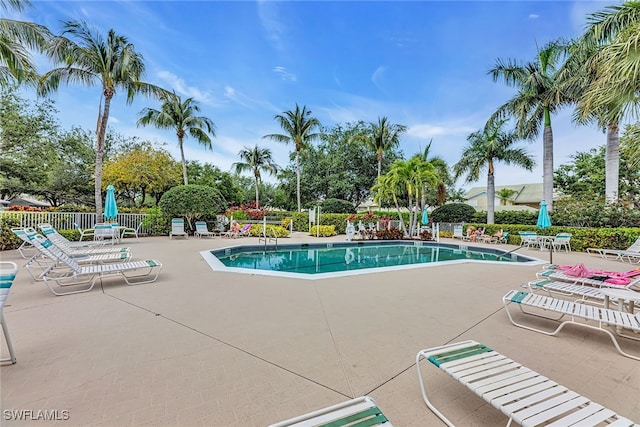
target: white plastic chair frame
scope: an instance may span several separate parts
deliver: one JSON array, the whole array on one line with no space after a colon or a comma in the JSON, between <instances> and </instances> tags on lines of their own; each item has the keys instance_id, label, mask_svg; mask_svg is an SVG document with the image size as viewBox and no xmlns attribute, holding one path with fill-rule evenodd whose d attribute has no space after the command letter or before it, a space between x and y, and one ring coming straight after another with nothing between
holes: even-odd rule
<instances>
[{"instance_id":1,"label":"white plastic chair frame","mask_svg":"<svg viewBox=\"0 0 640 427\"><path fill-rule=\"evenodd\" d=\"M9 357L7 358L0 359L0 362L11 362L11 364L16 364L16 359L15 352L11 341L3 311L4 306L9 293L10 288L17 274L18 270L16 263L8 261L0 261L0 321L9 353Z\"/></svg>"}]
</instances>

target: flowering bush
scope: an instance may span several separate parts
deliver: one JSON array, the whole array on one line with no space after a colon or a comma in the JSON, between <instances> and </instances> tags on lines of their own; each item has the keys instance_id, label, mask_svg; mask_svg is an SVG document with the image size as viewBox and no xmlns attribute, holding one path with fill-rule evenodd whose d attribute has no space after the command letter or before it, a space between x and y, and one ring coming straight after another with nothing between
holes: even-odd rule
<instances>
[{"instance_id":1,"label":"flowering bush","mask_svg":"<svg viewBox=\"0 0 640 427\"><path fill-rule=\"evenodd\" d=\"M310 234L311 236L328 237L336 235L335 228L335 226L331 225L321 225L319 226L315 225L311 227Z\"/></svg>"},{"instance_id":2,"label":"flowering bush","mask_svg":"<svg viewBox=\"0 0 640 427\"><path fill-rule=\"evenodd\" d=\"M23 206L13 205L15 206L11 206L6 210L11 211L15 211L34 212L43 212L43 210L39 208L35 207L27 206Z\"/></svg>"},{"instance_id":3,"label":"flowering bush","mask_svg":"<svg viewBox=\"0 0 640 427\"><path fill-rule=\"evenodd\" d=\"M386 229L378 230L376 233L376 237L377 239L388 240L400 240L404 238L402 231L394 227L388 230Z\"/></svg>"},{"instance_id":4,"label":"flowering bush","mask_svg":"<svg viewBox=\"0 0 640 427\"><path fill-rule=\"evenodd\" d=\"M244 203L238 206L232 201L230 205L227 209L225 213L226 217L232 217L236 219L262 220L268 213L268 209L257 208L255 202Z\"/></svg>"},{"instance_id":5,"label":"flowering bush","mask_svg":"<svg viewBox=\"0 0 640 427\"><path fill-rule=\"evenodd\" d=\"M432 232L429 230L425 230L421 231L419 236L420 238L420 240L433 240Z\"/></svg>"}]
</instances>

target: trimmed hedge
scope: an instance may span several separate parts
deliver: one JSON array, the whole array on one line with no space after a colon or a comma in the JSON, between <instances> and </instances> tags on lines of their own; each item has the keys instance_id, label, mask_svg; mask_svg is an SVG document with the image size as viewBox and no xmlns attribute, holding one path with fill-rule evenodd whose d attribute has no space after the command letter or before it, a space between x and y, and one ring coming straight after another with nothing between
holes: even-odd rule
<instances>
[{"instance_id":1,"label":"trimmed hedge","mask_svg":"<svg viewBox=\"0 0 640 427\"><path fill-rule=\"evenodd\" d=\"M464 226L463 231L464 234L469 226L482 227L485 229L485 233L492 235L501 229L505 232L509 232L508 243L516 245L520 245L521 239L517 232L530 231L534 231L540 235L554 236L563 232L572 234L571 243L571 247L573 251L585 251L589 248L626 249L633 244L640 234L640 228L623 227L619 228L585 228L553 226L544 230L539 229L534 225L519 225L471 223Z\"/></svg>"}]
</instances>

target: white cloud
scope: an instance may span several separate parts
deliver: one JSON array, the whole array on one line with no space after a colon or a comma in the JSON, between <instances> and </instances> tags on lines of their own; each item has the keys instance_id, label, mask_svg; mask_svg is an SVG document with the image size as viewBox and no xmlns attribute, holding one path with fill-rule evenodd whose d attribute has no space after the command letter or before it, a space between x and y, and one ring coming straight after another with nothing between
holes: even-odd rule
<instances>
[{"instance_id":1,"label":"white cloud","mask_svg":"<svg viewBox=\"0 0 640 427\"><path fill-rule=\"evenodd\" d=\"M158 71L157 77L168 84L170 88L175 90L177 94L193 98L197 101L209 105L215 105L216 101L213 97L210 91L204 91L194 86L189 86L183 79L168 71Z\"/></svg>"},{"instance_id":2,"label":"white cloud","mask_svg":"<svg viewBox=\"0 0 640 427\"><path fill-rule=\"evenodd\" d=\"M280 66L276 66L271 70L275 73L280 76L281 79L287 81L297 81L297 77L295 74L291 73L288 72L285 67Z\"/></svg>"},{"instance_id":3,"label":"white cloud","mask_svg":"<svg viewBox=\"0 0 640 427\"><path fill-rule=\"evenodd\" d=\"M435 136L450 135L466 135L474 131L475 129L468 126L452 124L433 125L425 123L426 124L419 124L410 126L407 132L408 135L420 138L430 138Z\"/></svg>"},{"instance_id":4,"label":"white cloud","mask_svg":"<svg viewBox=\"0 0 640 427\"><path fill-rule=\"evenodd\" d=\"M537 19L541 16L540 15L533 13L531 14L529 14L528 18L531 19Z\"/></svg>"},{"instance_id":5,"label":"white cloud","mask_svg":"<svg viewBox=\"0 0 640 427\"><path fill-rule=\"evenodd\" d=\"M258 15L262 26L266 33L267 38L278 51L283 51L284 49L282 38L285 29L284 25L280 22L278 10L278 5L276 2L264 0L257 1Z\"/></svg>"},{"instance_id":6,"label":"white cloud","mask_svg":"<svg viewBox=\"0 0 640 427\"><path fill-rule=\"evenodd\" d=\"M372 75L371 80L375 86L379 89L384 92L382 85L384 77L384 75L387 69L387 67L383 66L379 66L374 72Z\"/></svg>"}]
</instances>

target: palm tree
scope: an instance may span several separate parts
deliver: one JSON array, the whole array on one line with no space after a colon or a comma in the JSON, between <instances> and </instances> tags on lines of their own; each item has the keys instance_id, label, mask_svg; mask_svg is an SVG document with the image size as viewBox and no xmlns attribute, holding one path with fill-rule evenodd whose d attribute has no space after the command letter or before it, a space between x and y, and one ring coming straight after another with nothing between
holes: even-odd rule
<instances>
[{"instance_id":1,"label":"palm tree","mask_svg":"<svg viewBox=\"0 0 640 427\"><path fill-rule=\"evenodd\" d=\"M620 5L611 6L600 12L592 14L589 18L589 27L576 44L577 57L582 60L582 72L577 74L582 80L576 112L577 120L581 122L596 121L599 126L607 130L605 178L605 194L607 202L614 202L618 199L620 151L619 136L619 125L627 111L637 109L638 103L636 95L640 89L640 60L636 52L640 37L640 2L626 2Z\"/></svg>"},{"instance_id":2,"label":"palm tree","mask_svg":"<svg viewBox=\"0 0 640 427\"><path fill-rule=\"evenodd\" d=\"M273 160L271 150L267 148L261 148L257 145L253 148L249 148L245 146L238 154L243 161L234 163L232 167L238 175L245 171L249 171L252 172L255 180L256 192L256 208L259 208L259 185L261 181L261 170L270 174L276 174L278 170L278 167Z\"/></svg>"},{"instance_id":3,"label":"palm tree","mask_svg":"<svg viewBox=\"0 0 640 427\"><path fill-rule=\"evenodd\" d=\"M97 220L102 219L102 198L101 194L103 157L105 137L111 102L118 88L127 92L127 102L131 103L136 93L158 96L167 92L156 86L141 81L145 68L142 55L135 51L133 44L129 43L126 37L116 34L114 30L109 30L106 40L102 35L91 29L86 22L68 21L63 24L65 29L61 36L54 37L48 47L46 52L49 57L63 66L47 71L39 80L38 91L42 96L58 89L60 83L78 83L88 86L99 84L101 88L101 96L96 135L95 193L96 215ZM77 42L66 37L67 34L78 41Z\"/></svg>"},{"instance_id":4,"label":"palm tree","mask_svg":"<svg viewBox=\"0 0 640 427\"><path fill-rule=\"evenodd\" d=\"M513 144L519 140L515 132L503 132L502 127L506 121L502 120L495 122L488 122L484 129L470 134L466 139L470 142L464 149L460 159L453 167L456 179L467 173L466 183L470 183L478 180L483 169L487 166L487 224L494 224L495 186L495 162L500 161L508 165L512 164L520 166L528 170L532 170L535 164L529 154L522 148L512 148Z\"/></svg>"},{"instance_id":5,"label":"palm tree","mask_svg":"<svg viewBox=\"0 0 640 427\"><path fill-rule=\"evenodd\" d=\"M29 22L0 18L0 86L8 86L14 83L21 83L36 84L37 80L36 67L32 60L29 50L43 51L51 37L49 30L44 26ZM30 5L29 1L9 0L1 0L0 9L7 10L12 8L21 12L25 7Z\"/></svg>"},{"instance_id":6,"label":"palm tree","mask_svg":"<svg viewBox=\"0 0 640 427\"><path fill-rule=\"evenodd\" d=\"M553 135L551 123L551 114L570 101L563 94L557 74L558 66L567 49L564 43L556 40L538 50L536 61L522 64L510 59L505 62L498 60L495 67L489 71L495 81L502 77L507 85L516 87L519 91L513 98L501 105L489 121L512 117L516 118L516 129L523 138L535 138L539 132L540 124L543 124L543 198L547 201L549 210L553 210Z\"/></svg>"},{"instance_id":7,"label":"palm tree","mask_svg":"<svg viewBox=\"0 0 640 427\"><path fill-rule=\"evenodd\" d=\"M415 230L417 230L419 221L418 214L422 212L420 205L420 201L429 186L434 186L438 181L439 177L433 165L424 161L419 156L415 156L407 161L398 160L394 162L390 169L386 174L381 176L371 190L374 194L374 200L379 204L385 199L392 199L397 210L402 230L405 236L413 235ZM400 208L398 199L406 196L409 211L411 212L408 230L405 225Z\"/></svg>"},{"instance_id":8,"label":"palm tree","mask_svg":"<svg viewBox=\"0 0 640 427\"><path fill-rule=\"evenodd\" d=\"M378 171L377 176L379 179L381 175L382 161L384 152L389 151L398 146L400 135L408 130L406 126L398 124L390 124L387 117L379 117L377 123L369 122L369 129L364 133L356 135L350 141L360 141L367 145L368 148L375 152L378 164Z\"/></svg>"},{"instance_id":9,"label":"palm tree","mask_svg":"<svg viewBox=\"0 0 640 427\"><path fill-rule=\"evenodd\" d=\"M496 192L496 194L500 200L501 205L505 206L506 204L507 206L507 201L511 199L511 197L517 193L515 190L508 188L503 188Z\"/></svg>"},{"instance_id":10,"label":"palm tree","mask_svg":"<svg viewBox=\"0 0 640 427\"><path fill-rule=\"evenodd\" d=\"M161 129L175 129L180 150L183 174L183 179L184 185L188 185L187 167L184 152L184 138L189 135L201 144L207 149L211 149L211 136L215 138L215 126L212 120L206 117L195 115L201 111L198 103L192 98L188 98L182 101L180 96L174 93L162 95L160 98L163 103L160 110L146 107L140 112L137 124L142 126L153 125Z\"/></svg>"},{"instance_id":11,"label":"palm tree","mask_svg":"<svg viewBox=\"0 0 640 427\"><path fill-rule=\"evenodd\" d=\"M282 114L275 115L274 119L279 122L280 126L287 133L283 134L269 134L262 137L284 143L292 143L295 145L296 157L297 198L297 205L298 211L301 211L300 164L300 154L311 142L320 136L316 133L311 133L313 129L320 126L319 120L311 116L311 111L306 109L305 105L301 110L297 103L294 111L287 111Z\"/></svg>"},{"instance_id":12,"label":"palm tree","mask_svg":"<svg viewBox=\"0 0 640 427\"><path fill-rule=\"evenodd\" d=\"M440 205L444 204L446 200L447 186L452 186L454 183L451 177L448 164L441 156L430 156L430 150L433 142L432 138L422 153L418 155L421 160L432 165L439 178L435 188L436 194L436 203ZM425 191L421 200L421 210L425 208L426 202L426 191Z\"/></svg>"}]
</instances>

